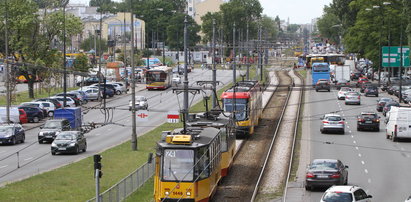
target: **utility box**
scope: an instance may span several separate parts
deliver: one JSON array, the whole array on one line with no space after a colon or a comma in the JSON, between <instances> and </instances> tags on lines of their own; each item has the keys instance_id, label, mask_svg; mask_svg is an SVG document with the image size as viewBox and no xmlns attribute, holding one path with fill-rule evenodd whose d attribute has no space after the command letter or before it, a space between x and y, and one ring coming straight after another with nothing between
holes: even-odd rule
<instances>
[{"instance_id":1,"label":"utility box","mask_svg":"<svg viewBox=\"0 0 411 202\"><path fill-rule=\"evenodd\" d=\"M81 108L79 107L70 107L68 108L64 108L56 109L54 112L54 119L65 119L69 120L71 128L75 130L80 130L80 129L82 125L82 117Z\"/></svg>"}]
</instances>

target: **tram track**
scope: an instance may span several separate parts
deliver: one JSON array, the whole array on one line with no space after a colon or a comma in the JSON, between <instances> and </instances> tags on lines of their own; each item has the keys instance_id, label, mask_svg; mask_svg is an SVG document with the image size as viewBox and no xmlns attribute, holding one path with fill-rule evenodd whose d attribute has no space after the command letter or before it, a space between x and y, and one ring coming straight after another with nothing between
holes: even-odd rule
<instances>
[{"instance_id":1,"label":"tram track","mask_svg":"<svg viewBox=\"0 0 411 202\"><path fill-rule=\"evenodd\" d=\"M279 84L263 112L263 114L259 124L255 131L255 134L242 143L241 149L237 152L236 157L229 172L229 175L224 178L217 190L212 200L213 201L225 201L229 202L234 201L251 201L255 197L255 193L257 193L259 185L264 174L265 167L269 158L270 152L276 139L277 134L282 121L282 118L287 107L289 98L293 89L292 85L293 81L286 71L277 71L277 77L279 80Z\"/></svg>"}]
</instances>

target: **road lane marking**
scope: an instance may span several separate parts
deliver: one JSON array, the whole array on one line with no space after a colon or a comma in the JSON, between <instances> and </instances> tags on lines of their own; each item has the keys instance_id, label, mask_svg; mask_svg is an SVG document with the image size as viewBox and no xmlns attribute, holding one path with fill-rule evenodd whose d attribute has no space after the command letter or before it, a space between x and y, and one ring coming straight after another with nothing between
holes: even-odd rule
<instances>
[{"instance_id":1,"label":"road lane marking","mask_svg":"<svg viewBox=\"0 0 411 202\"><path fill-rule=\"evenodd\" d=\"M352 133L351 129L349 132L350 133Z\"/></svg>"},{"instance_id":2,"label":"road lane marking","mask_svg":"<svg viewBox=\"0 0 411 202\"><path fill-rule=\"evenodd\" d=\"M368 170L366 169L364 169L364 172L368 174Z\"/></svg>"},{"instance_id":3,"label":"road lane marking","mask_svg":"<svg viewBox=\"0 0 411 202\"><path fill-rule=\"evenodd\" d=\"M353 143L356 144L356 141L354 139Z\"/></svg>"},{"instance_id":4,"label":"road lane marking","mask_svg":"<svg viewBox=\"0 0 411 202\"><path fill-rule=\"evenodd\" d=\"M5 166L0 166L0 169L8 167L8 165L3 165Z\"/></svg>"},{"instance_id":5,"label":"road lane marking","mask_svg":"<svg viewBox=\"0 0 411 202\"><path fill-rule=\"evenodd\" d=\"M399 148L403 151L405 150L403 147Z\"/></svg>"},{"instance_id":6,"label":"road lane marking","mask_svg":"<svg viewBox=\"0 0 411 202\"><path fill-rule=\"evenodd\" d=\"M351 138L354 138L353 134L352 136L351 134Z\"/></svg>"},{"instance_id":7,"label":"road lane marking","mask_svg":"<svg viewBox=\"0 0 411 202\"><path fill-rule=\"evenodd\" d=\"M96 134L94 135L97 136L101 135L102 134L98 133Z\"/></svg>"},{"instance_id":8,"label":"road lane marking","mask_svg":"<svg viewBox=\"0 0 411 202\"><path fill-rule=\"evenodd\" d=\"M347 128L351 128L348 126L347 124Z\"/></svg>"},{"instance_id":9,"label":"road lane marking","mask_svg":"<svg viewBox=\"0 0 411 202\"><path fill-rule=\"evenodd\" d=\"M360 152L358 155L360 158L362 156Z\"/></svg>"},{"instance_id":10,"label":"road lane marking","mask_svg":"<svg viewBox=\"0 0 411 202\"><path fill-rule=\"evenodd\" d=\"M357 150L359 150L359 148L357 147L354 148Z\"/></svg>"},{"instance_id":11,"label":"road lane marking","mask_svg":"<svg viewBox=\"0 0 411 202\"><path fill-rule=\"evenodd\" d=\"M33 157L30 157L25 159L23 160L26 161L33 159Z\"/></svg>"},{"instance_id":12,"label":"road lane marking","mask_svg":"<svg viewBox=\"0 0 411 202\"><path fill-rule=\"evenodd\" d=\"M360 162L364 165L366 163L363 161Z\"/></svg>"}]
</instances>

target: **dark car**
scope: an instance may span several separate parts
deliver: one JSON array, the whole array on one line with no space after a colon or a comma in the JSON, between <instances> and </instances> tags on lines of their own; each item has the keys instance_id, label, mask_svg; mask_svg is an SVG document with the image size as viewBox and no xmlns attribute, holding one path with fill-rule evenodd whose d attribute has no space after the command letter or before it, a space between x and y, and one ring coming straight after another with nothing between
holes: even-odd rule
<instances>
[{"instance_id":1,"label":"dark car","mask_svg":"<svg viewBox=\"0 0 411 202\"><path fill-rule=\"evenodd\" d=\"M83 134L79 131L66 131L59 133L54 140L51 145L51 154L54 155L58 153L70 153L77 154L81 152L79 151L86 152L87 148L87 143L86 139Z\"/></svg>"},{"instance_id":2,"label":"dark car","mask_svg":"<svg viewBox=\"0 0 411 202\"><path fill-rule=\"evenodd\" d=\"M14 124L12 125L0 125L0 144L13 144L13 145L19 142L24 143L25 139L25 131L23 127L19 124Z\"/></svg>"},{"instance_id":3,"label":"dark car","mask_svg":"<svg viewBox=\"0 0 411 202\"><path fill-rule=\"evenodd\" d=\"M387 88L387 93L391 95L393 95L395 91L399 90L399 86L391 86Z\"/></svg>"},{"instance_id":4,"label":"dark car","mask_svg":"<svg viewBox=\"0 0 411 202\"><path fill-rule=\"evenodd\" d=\"M325 90L329 92L330 92L330 84L329 80L325 79L319 79L316 84L315 87L316 92L320 91L321 90Z\"/></svg>"},{"instance_id":5,"label":"dark car","mask_svg":"<svg viewBox=\"0 0 411 202\"><path fill-rule=\"evenodd\" d=\"M19 106L18 109L22 109L26 112L27 116L29 122L33 122L36 123L43 119L44 117L44 115L43 110L37 107L31 106Z\"/></svg>"},{"instance_id":6,"label":"dark car","mask_svg":"<svg viewBox=\"0 0 411 202\"><path fill-rule=\"evenodd\" d=\"M360 89L360 93L364 93L366 88L372 86L372 83L370 82L366 82L362 83L359 85Z\"/></svg>"},{"instance_id":7,"label":"dark car","mask_svg":"<svg viewBox=\"0 0 411 202\"><path fill-rule=\"evenodd\" d=\"M314 189L316 187L328 187L334 185L346 185L348 181L348 169L347 171L348 166L344 165L340 160L328 159L315 159L308 167L306 172L305 189L308 190Z\"/></svg>"},{"instance_id":8,"label":"dark car","mask_svg":"<svg viewBox=\"0 0 411 202\"><path fill-rule=\"evenodd\" d=\"M372 112L362 112L357 118L357 131L360 131L364 129L368 129L378 131L380 130L380 118L376 113Z\"/></svg>"},{"instance_id":9,"label":"dark car","mask_svg":"<svg viewBox=\"0 0 411 202\"><path fill-rule=\"evenodd\" d=\"M44 142L49 142L53 141L58 133L62 131L66 131L70 130L70 123L68 120L64 119L54 119L52 120L47 120L45 124L41 127L40 126L40 130L38 134L38 140L40 144Z\"/></svg>"},{"instance_id":10,"label":"dark car","mask_svg":"<svg viewBox=\"0 0 411 202\"><path fill-rule=\"evenodd\" d=\"M373 95L377 97L379 96L378 89L376 86L367 86L364 91L364 95L366 96Z\"/></svg>"},{"instance_id":11,"label":"dark car","mask_svg":"<svg viewBox=\"0 0 411 202\"><path fill-rule=\"evenodd\" d=\"M336 89L339 90L342 88L340 87L350 87L350 81L344 80L339 80L341 81L337 81L336 85Z\"/></svg>"},{"instance_id":12,"label":"dark car","mask_svg":"<svg viewBox=\"0 0 411 202\"><path fill-rule=\"evenodd\" d=\"M392 102L388 102L385 104L382 112L385 117L387 113L388 112L389 112L392 106L400 107L398 106L400 106L398 102L394 101L390 101Z\"/></svg>"},{"instance_id":13,"label":"dark car","mask_svg":"<svg viewBox=\"0 0 411 202\"><path fill-rule=\"evenodd\" d=\"M379 112L382 112L384 107L387 101L388 102L393 101L393 99L388 97L385 97L378 99L377 102L376 110Z\"/></svg>"},{"instance_id":14,"label":"dark car","mask_svg":"<svg viewBox=\"0 0 411 202\"><path fill-rule=\"evenodd\" d=\"M99 80L98 77L90 77L85 79L84 80L84 81L77 82L76 85L79 86L86 86L94 84L99 82ZM101 79L100 83L101 82L102 83L104 83L104 80L106 79Z\"/></svg>"},{"instance_id":15,"label":"dark car","mask_svg":"<svg viewBox=\"0 0 411 202\"><path fill-rule=\"evenodd\" d=\"M100 91L102 92L103 98L112 97L114 96L115 92L115 91L109 88L100 87Z\"/></svg>"},{"instance_id":16,"label":"dark car","mask_svg":"<svg viewBox=\"0 0 411 202\"><path fill-rule=\"evenodd\" d=\"M359 79L362 75L362 73L360 72L354 72L356 73L351 73L351 80L355 80Z\"/></svg>"},{"instance_id":17,"label":"dark car","mask_svg":"<svg viewBox=\"0 0 411 202\"><path fill-rule=\"evenodd\" d=\"M79 106L81 104L81 100L80 99L77 95L78 94L70 93L66 93L66 97L69 97L73 99L75 103L76 106ZM58 96L63 97L64 95L64 93L60 93L55 95L56 96Z\"/></svg>"},{"instance_id":18,"label":"dark car","mask_svg":"<svg viewBox=\"0 0 411 202\"><path fill-rule=\"evenodd\" d=\"M63 107L62 106L58 100L57 99L49 98L42 98L34 100L36 102L41 101L50 102L54 104L56 109L59 108Z\"/></svg>"}]
</instances>

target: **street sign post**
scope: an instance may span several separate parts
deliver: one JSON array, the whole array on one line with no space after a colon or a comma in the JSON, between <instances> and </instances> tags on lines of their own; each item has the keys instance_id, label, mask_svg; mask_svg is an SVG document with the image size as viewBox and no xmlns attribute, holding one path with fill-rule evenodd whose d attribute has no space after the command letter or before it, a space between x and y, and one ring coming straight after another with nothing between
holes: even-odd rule
<instances>
[{"instance_id":1,"label":"street sign post","mask_svg":"<svg viewBox=\"0 0 411 202\"><path fill-rule=\"evenodd\" d=\"M170 111L167 115L167 122L170 123L179 123L180 116L179 112L175 111Z\"/></svg>"},{"instance_id":2,"label":"street sign post","mask_svg":"<svg viewBox=\"0 0 411 202\"><path fill-rule=\"evenodd\" d=\"M398 67L400 66L401 56L400 51L401 53L401 47L399 46L393 46L387 47L389 46L386 46L382 47L382 60L383 58L382 65L384 67ZM405 67L410 67L410 57L409 59L410 54L410 50L409 46L403 46L402 49L402 66Z\"/></svg>"},{"instance_id":3,"label":"street sign post","mask_svg":"<svg viewBox=\"0 0 411 202\"><path fill-rule=\"evenodd\" d=\"M149 117L148 111L146 110L138 110L136 113L137 120L135 121L140 122L147 122Z\"/></svg>"}]
</instances>

